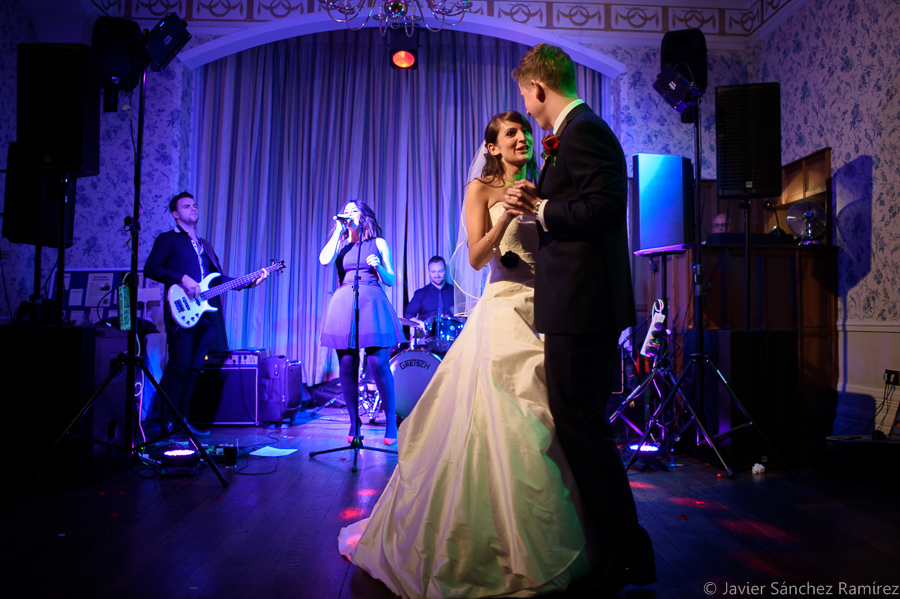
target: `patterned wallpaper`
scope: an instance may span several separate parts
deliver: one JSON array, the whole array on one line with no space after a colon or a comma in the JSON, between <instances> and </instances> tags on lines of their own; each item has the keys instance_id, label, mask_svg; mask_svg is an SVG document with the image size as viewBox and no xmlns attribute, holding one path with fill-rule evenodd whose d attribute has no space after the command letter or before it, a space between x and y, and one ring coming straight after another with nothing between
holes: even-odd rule
<instances>
[{"instance_id":1,"label":"patterned wallpaper","mask_svg":"<svg viewBox=\"0 0 900 599\"><path fill-rule=\"evenodd\" d=\"M653 153L684 156L694 161L694 124L682 124L679 116L652 87L660 69L660 53L658 47L622 46L591 46L597 51L616 59L626 65L626 70L614 83L614 113L619 119L613 124L627 157L639 153ZM749 50L713 50L708 53L708 88L701 102L701 161L703 178L715 179L716 171L715 138L715 86L749 83L747 63L753 52ZM631 164L629 159L629 175L631 175Z\"/></svg>"},{"instance_id":2,"label":"patterned wallpaper","mask_svg":"<svg viewBox=\"0 0 900 599\"><path fill-rule=\"evenodd\" d=\"M139 86L131 93L120 92L117 112L100 112L100 175L77 179L74 223L74 244L66 253L67 268L129 268L131 257L129 245L130 237L124 228L124 217L132 215L134 198L134 145L137 141ZM176 192L190 187L189 158L191 91L191 73L176 59L162 72L147 71L147 96L145 110L141 187L142 229L140 235L139 262L141 268L155 238L174 225L168 211L168 201ZM34 270L34 246L11 244L3 238L0 246L4 251L5 280L9 286L10 306L13 312L32 293ZM1 96L0 115L5 116L0 123L0 140L4 166L6 158L6 142L15 138L15 91L8 109L5 96ZM2 48L3 79L12 78L13 86L3 85L4 90L14 89L16 51L14 43ZM57 255L56 249L44 248L42 263L42 281L49 277ZM17 24L14 14L1 25L26 31L30 28L23 12ZM0 306L0 321L10 317L4 300ZM210 37L196 36L190 41L190 46L208 41Z\"/></svg>"},{"instance_id":3,"label":"patterned wallpaper","mask_svg":"<svg viewBox=\"0 0 900 599\"><path fill-rule=\"evenodd\" d=\"M900 321L900 231L898 201L900 184L900 46L896 41L900 25L900 4L895 0L857 1L811 0L761 43L759 69L762 81L781 81L783 113L782 117L783 161L787 163L826 146L833 147L834 238L841 248L838 267L841 321Z\"/></svg>"},{"instance_id":4,"label":"patterned wallpaper","mask_svg":"<svg viewBox=\"0 0 900 599\"><path fill-rule=\"evenodd\" d=\"M873 2L810 0L757 47L746 50L710 50L709 89L702 111L703 177L715 177L714 86L759 81L782 81L784 163L827 146L834 148L835 238L840 245L840 288L843 320L900 321L900 229L897 225L897 195L900 190L900 95L897 88L900 53L893 38L900 27L900 10L895 0L877 0ZM70 267L127 267L130 261L122 219L131 213L134 162L129 118L137 122L137 108L101 114L101 175L78 180L75 216L75 244L66 256ZM144 212L140 256L146 257L157 234L172 225L164 204L175 191L190 187L189 156L191 90L189 73L175 59L163 73L149 72L144 147L142 195ZM627 64L627 71L614 82L616 126L628 155L639 151L693 156L693 127L684 124L650 87L658 71L658 47L598 45L593 47ZM0 4L0 165L5 165L5 147L15 134L15 43L34 40L33 30L17 2ZM32 292L34 249L2 241L5 289L13 310ZM43 273L46 277L55 258L55 250L44 250ZM0 320L10 317L5 300L0 303ZM190 45L204 43L206 36L195 36ZM131 103L124 95L118 104Z\"/></svg>"},{"instance_id":5,"label":"patterned wallpaper","mask_svg":"<svg viewBox=\"0 0 900 599\"><path fill-rule=\"evenodd\" d=\"M0 168L6 169L8 144L16 139L16 117L17 45L21 43L32 43L36 41L36 35L32 26L18 2L0 2ZM0 263L3 273L0 290L4 297L0 299L0 321L7 319L11 309L15 310L20 302L28 297L33 291L34 247L8 243L5 237L0 237ZM0 174L0 203L5 198L6 178L5 174Z\"/></svg>"}]
</instances>

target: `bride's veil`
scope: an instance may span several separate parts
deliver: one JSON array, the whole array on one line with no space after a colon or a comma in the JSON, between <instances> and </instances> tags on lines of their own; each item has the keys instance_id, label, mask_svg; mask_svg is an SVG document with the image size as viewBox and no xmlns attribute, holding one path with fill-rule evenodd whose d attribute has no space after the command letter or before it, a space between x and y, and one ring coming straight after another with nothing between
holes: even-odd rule
<instances>
[{"instance_id":1,"label":"bride's veil","mask_svg":"<svg viewBox=\"0 0 900 599\"><path fill-rule=\"evenodd\" d=\"M469 264L464 192L461 208L456 246L448 264L451 278L455 286L454 296L457 314L467 315L471 312L482 293L489 274L489 267L477 271ZM477 178L481 177L485 165L487 152L486 145L482 142L469 167L466 178L466 189L470 182Z\"/></svg>"}]
</instances>

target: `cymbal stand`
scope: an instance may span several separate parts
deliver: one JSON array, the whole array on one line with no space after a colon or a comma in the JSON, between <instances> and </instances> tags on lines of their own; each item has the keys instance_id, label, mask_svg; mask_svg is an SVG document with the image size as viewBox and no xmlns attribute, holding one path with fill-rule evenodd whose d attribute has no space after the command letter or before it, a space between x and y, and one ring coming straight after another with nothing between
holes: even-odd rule
<instances>
[{"instance_id":1,"label":"cymbal stand","mask_svg":"<svg viewBox=\"0 0 900 599\"><path fill-rule=\"evenodd\" d=\"M358 399L363 412L368 418L370 423L374 423L377 412L381 407L381 400L378 391L370 389L370 382L365 379L365 367L363 366L360 378ZM324 404L311 411L310 416L316 416L319 411L330 406L335 403L339 398L333 397ZM361 363L365 366L366 362L364 358Z\"/></svg>"}]
</instances>

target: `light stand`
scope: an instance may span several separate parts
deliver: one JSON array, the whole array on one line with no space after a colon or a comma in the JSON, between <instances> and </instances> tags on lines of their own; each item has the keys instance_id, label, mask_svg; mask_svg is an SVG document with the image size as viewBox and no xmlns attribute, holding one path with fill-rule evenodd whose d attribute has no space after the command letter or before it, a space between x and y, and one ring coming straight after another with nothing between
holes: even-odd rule
<instances>
[{"instance_id":1,"label":"light stand","mask_svg":"<svg viewBox=\"0 0 900 599\"><path fill-rule=\"evenodd\" d=\"M645 413L649 414L651 409L650 403L646 399L645 393L652 383L660 399L665 397L666 390L676 387L676 381L671 371L672 361L667 355L670 346L664 331L660 331L662 344L654 358L651 370L643 381L622 401L609 420L611 424L619 417L644 439L646 434L624 415L624 411L636 400L644 398ZM657 458L659 454L680 440L683 430L678 430L673 426L678 414L676 409L675 416L670 422L661 424L650 419L647 420L647 431L652 424L657 424L661 430L660 437L663 441L655 458L644 455L646 467L652 466L662 470L667 470L665 464ZM660 251L653 254L659 256L661 263L661 281L663 301L662 313L664 318L668 319L668 302L666 297L667 285L667 255L680 252ZM649 323L648 336L653 334L654 323L653 314L644 321ZM687 401L679 391L677 398L679 407ZM642 441L632 455L642 455ZM625 445L627 449L631 444L626 441ZM651 254L640 254L645 257Z\"/></svg>"},{"instance_id":2,"label":"light stand","mask_svg":"<svg viewBox=\"0 0 900 599\"><path fill-rule=\"evenodd\" d=\"M146 71L150 61L161 71L190 38L185 29L185 35L165 45L163 59L154 60L154 56L141 56L140 93L134 176L134 192L133 215L124 219L131 235L131 262L127 280L129 304L127 308L130 322L127 340L127 354L119 355L109 374L50 448L44 458L45 461L66 435L112 449L128 453L139 459L142 448L168 436L164 435L157 439L136 443L136 419L139 413L136 409L134 392L136 380L135 369L139 368L152 384L163 401L172 411L176 420L183 428L202 459L212 468L224 488L229 484L209 455L201 449L201 444L188 426L186 420L176 409L145 363L144 356L137 356L137 302L138 259L141 206L141 173L146 87ZM125 447L75 434L73 430L122 367L126 367L126 423L129 446ZM177 16L170 14L153 29L155 34L170 26ZM160 35L151 35L144 44L148 46ZM167 39L172 39L171 35L166 34Z\"/></svg>"},{"instance_id":3,"label":"light stand","mask_svg":"<svg viewBox=\"0 0 900 599\"><path fill-rule=\"evenodd\" d=\"M690 401L682 402L691 415L691 421L695 422L706 443L711 447L725 470L729 479L735 474L722 455L715 441L725 437L740 429L752 426L775 456L783 463L790 479L794 478L783 458L759 427L732 389L725 377L704 351L703 306L702 300L708 289L707 285L702 282L703 269L700 259L701 243L700 237L701 227L699 221L694 231L695 262L692 266L695 312L695 330L697 337L697 352L691 355L675 385L650 419L646 430L638 445L643 446L655 426L660 426L660 415L664 414L679 392L688 372L693 370L695 383L694 390L697 403L702 403L704 396L704 369L707 364L713 368L734 402L744 415L748 422L711 437ZM654 86L677 112L682 113L688 108L692 109L695 136L694 141L694 208L695 218L700 219L701 146L700 107L703 92L692 83L688 83L673 67L666 65ZM625 466L626 472L636 460L638 452L633 452Z\"/></svg>"}]
</instances>

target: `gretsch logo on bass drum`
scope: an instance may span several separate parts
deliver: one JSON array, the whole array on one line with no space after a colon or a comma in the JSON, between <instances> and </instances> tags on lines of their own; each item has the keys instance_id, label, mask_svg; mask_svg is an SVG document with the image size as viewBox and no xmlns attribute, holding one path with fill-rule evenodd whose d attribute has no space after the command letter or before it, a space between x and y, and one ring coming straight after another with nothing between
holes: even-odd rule
<instances>
[{"instance_id":1,"label":"gretsch logo on bass drum","mask_svg":"<svg viewBox=\"0 0 900 599\"><path fill-rule=\"evenodd\" d=\"M423 360L415 359L411 359L403 361L398 364L400 369L403 370L409 367L414 367L421 368L425 370L429 370L432 366L431 364Z\"/></svg>"}]
</instances>

